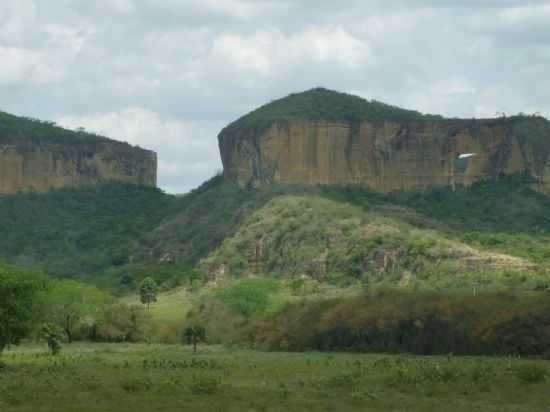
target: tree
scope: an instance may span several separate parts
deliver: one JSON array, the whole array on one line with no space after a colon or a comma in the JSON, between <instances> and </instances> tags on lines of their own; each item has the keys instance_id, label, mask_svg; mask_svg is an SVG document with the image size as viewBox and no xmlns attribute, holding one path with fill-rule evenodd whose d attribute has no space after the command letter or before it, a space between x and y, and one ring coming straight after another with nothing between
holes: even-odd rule
<instances>
[{"instance_id":1,"label":"tree","mask_svg":"<svg viewBox=\"0 0 550 412\"><path fill-rule=\"evenodd\" d=\"M96 341L119 342L135 342L145 340L146 336L150 334L151 326L150 314L146 312L142 306L136 305L127 305L123 303L115 303L105 310L93 329L94 334L90 337Z\"/></svg>"},{"instance_id":2,"label":"tree","mask_svg":"<svg viewBox=\"0 0 550 412\"><path fill-rule=\"evenodd\" d=\"M204 327L196 325L196 326L187 327L184 331L183 335L185 339L189 345L193 344L193 350L195 354L197 350L197 344L206 340L206 331Z\"/></svg>"},{"instance_id":3,"label":"tree","mask_svg":"<svg viewBox=\"0 0 550 412\"><path fill-rule=\"evenodd\" d=\"M99 290L93 286L82 283L72 280L67 279L53 282L46 295L47 311L48 317L50 321L54 322L63 329L69 343L73 342L75 329L84 322L93 323L103 310L112 300L111 296L104 292Z\"/></svg>"},{"instance_id":4,"label":"tree","mask_svg":"<svg viewBox=\"0 0 550 412\"><path fill-rule=\"evenodd\" d=\"M18 344L20 340L28 336L32 331L39 319L42 305L41 292L46 288L47 280L44 275L36 273L29 273L13 267L0 263L0 355L7 346L14 344Z\"/></svg>"},{"instance_id":5,"label":"tree","mask_svg":"<svg viewBox=\"0 0 550 412\"><path fill-rule=\"evenodd\" d=\"M149 309L151 303L156 302L157 300L158 287L156 281L150 277L147 277L141 282L140 287L140 299L141 303L147 305L147 309Z\"/></svg>"}]
</instances>

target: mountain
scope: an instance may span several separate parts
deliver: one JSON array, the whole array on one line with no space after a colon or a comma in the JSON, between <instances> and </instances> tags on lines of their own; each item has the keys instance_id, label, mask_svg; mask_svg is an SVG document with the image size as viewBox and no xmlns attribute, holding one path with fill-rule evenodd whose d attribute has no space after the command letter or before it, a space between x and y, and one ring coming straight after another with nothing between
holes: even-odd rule
<instances>
[{"instance_id":1,"label":"mountain","mask_svg":"<svg viewBox=\"0 0 550 412\"><path fill-rule=\"evenodd\" d=\"M521 116L494 120L456 120L426 115L320 88L271 103L229 125L220 134L221 155L224 160L224 175L214 177L184 196L171 196L151 186L99 179L88 184L51 190L0 195L0 259L57 276L81 278L117 292L132 290L144 276L152 276L167 289L197 277L197 269L213 282L222 278L255 275L312 279L329 284L377 283L416 288L461 288L476 284L494 287L513 287L541 290L550 289L550 198L544 192L547 144L544 139L548 122L542 118ZM369 164L371 154L378 159L382 181L391 182L394 170L408 171L404 158L417 150L425 165L445 164L437 150L444 146L456 149L452 142L477 142L483 150L465 164L456 158L465 175L450 185L441 175L427 166L422 175L423 190L389 191L394 188L346 178L346 173ZM103 138L76 133L35 122L22 122L21 136L36 136L25 141L29 151L51 146L89 153L88 146L112 144ZM480 164L488 160L493 179L486 179L473 172ZM382 133L362 134L361 130L391 130L398 125L402 137ZM339 173L342 179L317 180L321 170ZM400 176L401 188L415 188L412 174ZM373 152L346 145L352 141L360 145L365 141L373 145ZM285 179L297 170L312 179ZM323 160L322 149L332 153L328 163ZM35 127L46 132L28 132L24 127ZM334 134L336 125L341 125L346 131ZM0 157L0 168L12 168ZM10 135L19 136L15 125ZM265 163L268 155L277 162ZM421 128L431 133L415 134ZM339 163L343 153L347 161Z\"/></svg>"},{"instance_id":2,"label":"mountain","mask_svg":"<svg viewBox=\"0 0 550 412\"><path fill-rule=\"evenodd\" d=\"M110 180L152 186L156 186L157 158L154 152L81 131L75 132L58 127L52 123L14 116L0 111L0 193L14 193L31 190L43 192L53 188L88 185Z\"/></svg>"},{"instance_id":3,"label":"mountain","mask_svg":"<svg viewBox=\"0 0 550 412\"><path fill-rule=\"evenodd\" d=\"M283 184L334 185L361 184L380 192L423 190L444 186L468 185L484 179L495 179L503 175L526 172L534 178L539 190L550 190L550 122L539 116L518 116L496 119L446 119L439 116L431 116L342 93L317 88L272 102L242 117L225 128L219 135L219 144L225 176L243 186L257 186L275 182Z\"/></svg>"}]
</instances>

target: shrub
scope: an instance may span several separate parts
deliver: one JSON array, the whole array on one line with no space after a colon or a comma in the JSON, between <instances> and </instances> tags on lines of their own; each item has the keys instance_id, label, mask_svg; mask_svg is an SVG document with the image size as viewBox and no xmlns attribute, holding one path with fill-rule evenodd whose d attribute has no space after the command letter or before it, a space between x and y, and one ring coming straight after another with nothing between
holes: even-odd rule
<instances>
[{"instance_id":1,"label":"shrub","mask_svg":"<svg viewBox=\"0 0 550 412\"><path fill-rule=\"evenodd\" d=\"M111 306L104 311L103 315L92 328L91 339L96 341L117 342L131 342L144 341L151 327L150 316L141 306L134 305L130 306L122 303L118 303Z\"/></svg>"},{"instance_id":2,"label":"shrub","mask_svg":"<svg viewBox=\"0 0 550 412\"><path fill-rule=\"evenodd\" d=\"M496 376L495 368L491 365L483 362L478 362L472 366L469 372L469 376L472 382L478 384L487 384L493 381Z\"/></svg>"},{"instance_id":3,"label":"shrub","mask_svg":"<svg viewBox=\"0 0 550 412\"><path fill-rule=\"evenodd\" d=\"M120 383L120 387L125 391L129 393L136 393L145 391L151 388L151 384L149 381L136 378L130 378Z\"/></svg>"},{"instance_id":4,"label":"shrub","mask_svg":"<svg viewBox=\"0 0 550 412\"><path fill-rule=\"evenodd\" d=\"M217 392L222 382L218 378L208 375L194 375L191 385L191 390L193 394L213 394Z\"/></svg>"},{"instance_id":5,"label":"shrub","mask_svg":"<svg viewBox=\"0 0 550 412\"><path fill-rule=\"evenodd\" d=\"M545 382L548 372L546 368L540 365L532 364L525 364L513 367L513 373L521 382L532 384Z\"/></svg>"},{"instance_id":6,"label":"shrub","mask_svg":"<svg viewBox=\"0 0 550 412\"><path fill-rule=\"evenodd\" d=\"M262 278L252 278L235 282L227 288L218 293L218 298L239 314L248 317L265 312L268 307L270 294L276 292L279 287L278 283L272 279Z\"/></svg>"},{"instance_id":7,"label":"shrub","mask_svg":"<svg viewBox=\"0 0 550 412\"><path fill-rule=\"evenodd\" d=\"M56 355L60 353L61 349L61 343L63 336L63 331L58 325L51 323L47 323L42 326L41 332L41 337L46 340L47 344L49 350L52 355Z\"/></svg>"},{"instance_id":8,"label":"shrub","mask_svg":"<svg viewBox=\"0 0 550 412\"><path fill-rule=\"evenodd\" d=\"M429 355L456 353L461 354L542 355L550 343L550 303L545 297L499 293L471 295L467 294L440 294L432 292L382 291L375 290L355 298L344 297L321 301L302 302L290 305L273 319L266 319L254 322L250 336L252 342L274 350L289 350L298 351L311 350L389 352L407 352ZM452 379L452 370L438 369L439 380Z\"/></svg>"}]
</instances>

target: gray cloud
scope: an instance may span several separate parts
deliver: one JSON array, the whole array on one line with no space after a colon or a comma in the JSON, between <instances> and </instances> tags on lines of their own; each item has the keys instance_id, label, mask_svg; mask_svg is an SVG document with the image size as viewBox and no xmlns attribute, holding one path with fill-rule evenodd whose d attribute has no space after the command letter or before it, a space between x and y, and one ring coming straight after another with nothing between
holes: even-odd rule
<instances>
[{"instance_id":1,"label":"gray cloud","mask_svg":"<svg viewBox=\"0 0 550 412\"><path fill-rule=\"evenodd\" d=\"M550 2L517 0L457 1L437 0L349 0L344 4L330 0L100 0L91 2L82 0L3 0L0 4L0 110L52 120L69 127L82 127L158 151L159 157L159 185L169 192L184 192L202 182L220 168L216 134L226 124L262 103L287 94L320 85L427 112L463 117L492 116L497 112L538 112L550 116L548 93L550 89Z\"/></svg>"}]
</instances>

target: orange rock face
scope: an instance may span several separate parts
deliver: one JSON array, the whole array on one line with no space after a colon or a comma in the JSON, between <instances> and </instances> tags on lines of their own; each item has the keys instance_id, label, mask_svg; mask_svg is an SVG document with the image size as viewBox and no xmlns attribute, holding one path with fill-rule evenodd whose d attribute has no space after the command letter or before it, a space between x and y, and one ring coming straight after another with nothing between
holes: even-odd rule
<instances>
[{"instance_id":1,"label":"orange rock face","mask_svg":"<svg viewBox=\"0 0 550 412\"><path fill-rule=\"evenodd\" d=\"M255 186L277 182L285 184L361 184L381 192L423 190L437 186L469 185L478 180L496 178L504 174L527 172L535 178L541 191L550 189L550 122L536 117L515 117L506 119L484 120L423 120L403 122L380 121L355 123L297 120L275 122L261 133L251 129L224 131L218 137L225 175L244 186Z\"/></svg>"},{"instance_id":2,"label":"orange rock face","mask_svg":"<svg viewBox=\"0 0 550 412\"><path fill-rule=\"evenodd\" d=\"M9 194L29 190L44 191L54 188L92 184L102 181L111 180L152 186L156 185L157 158L154 152L132 147L128 145L113 141L86 146L75 145L68 147L56 144L26 145L19 146L9 145L0 146L0 194Z\"/></svg>"}]
</instances>

